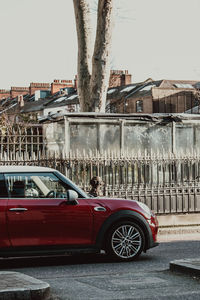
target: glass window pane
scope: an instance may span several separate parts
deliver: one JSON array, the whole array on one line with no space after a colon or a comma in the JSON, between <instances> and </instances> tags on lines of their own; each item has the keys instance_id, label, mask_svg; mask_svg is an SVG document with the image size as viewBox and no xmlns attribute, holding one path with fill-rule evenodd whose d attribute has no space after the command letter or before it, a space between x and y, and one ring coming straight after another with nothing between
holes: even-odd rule
<instances>
[{"instance_id":1,"label":"glass window pane","mask_svg":"<svg viewBox=\"0 0 200 300\"><path fill-rule=\"evenodd\" d=\"M7 197L8 197L8 194L7 189L5 183L4 177L3 174L0 174L0 198Z\"/></svg>"},{"instance_id":2,"label":"glass window pane","mask_svg":"<svg viewBox=\"0 0 200 300\"><path fill-rule=\"evenodd\" d=\"M67 198L66 191L67 186L64 186L63 182L58 179L53 173L17 173L13 174L6 174L5 177L8 185L10 197L15 198Z\"/></svg>"}]
</instances>

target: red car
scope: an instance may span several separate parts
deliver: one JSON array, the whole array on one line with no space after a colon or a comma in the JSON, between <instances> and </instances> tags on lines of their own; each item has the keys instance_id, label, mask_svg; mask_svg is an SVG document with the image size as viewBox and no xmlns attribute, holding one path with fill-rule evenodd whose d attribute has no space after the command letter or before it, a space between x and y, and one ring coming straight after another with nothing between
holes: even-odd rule
<instances>
[{"instance_id":1,"label":"red car","mask_svg":"<svg viewBox=\"0 0 200 300\"><path fill-rule=\"evenodd\" d=\"M87 194L59 172L53 169L41 167L23 166L0 166L0 256L8 257L12 256L46 254L57 254L72 253L76 251L92 252L96 253L103 249L111 257L126 261L132 260L142 252L157 245L156 239L158 228L157 220L155 216L146 205L140 202L132 200L103 198L93 198Z\"/></svg>"}]
</instances>

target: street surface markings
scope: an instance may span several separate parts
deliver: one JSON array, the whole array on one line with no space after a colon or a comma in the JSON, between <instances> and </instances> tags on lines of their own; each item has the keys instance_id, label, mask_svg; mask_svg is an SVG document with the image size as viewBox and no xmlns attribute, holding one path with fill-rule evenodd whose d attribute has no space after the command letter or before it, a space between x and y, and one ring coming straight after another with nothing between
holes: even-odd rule
<instances>
[{"instance_id":1,"label":"street surface markings","mask_svg":"<svg viewBox=\"0 0 200 300\"><path fill-rule=\"evenodd\" d=\"M116 291L127 290L137 288L146 288L154 286L152 285L166 286L167 284L167 280L159 278L159 277L152 276L152 274L145 274L141 276L131 274L127 273L128 274L117 274L113 276L96 276L85 278L81 278L77 279L78 282L89 285L93 287L99 288L105 290L112 291L110 290Z\"/></svg>"}]
</instances>

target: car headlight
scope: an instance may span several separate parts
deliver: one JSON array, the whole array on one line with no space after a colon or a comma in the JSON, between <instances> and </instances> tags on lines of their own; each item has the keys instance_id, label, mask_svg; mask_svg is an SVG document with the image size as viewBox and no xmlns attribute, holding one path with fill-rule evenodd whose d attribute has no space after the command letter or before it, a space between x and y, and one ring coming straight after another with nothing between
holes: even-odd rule
<instances>
[{"instance_id":1,"label":"car headlight","mask_svg":"<svg viewBox=\"0 0 200 300\"><path fill-rule=\"evenodd\" d=\"M151 211L149 207L145 204L141 202L137 201L137 204L143 209L146 214L148 218L151 218Z\"/></svg>"}]
</instances>

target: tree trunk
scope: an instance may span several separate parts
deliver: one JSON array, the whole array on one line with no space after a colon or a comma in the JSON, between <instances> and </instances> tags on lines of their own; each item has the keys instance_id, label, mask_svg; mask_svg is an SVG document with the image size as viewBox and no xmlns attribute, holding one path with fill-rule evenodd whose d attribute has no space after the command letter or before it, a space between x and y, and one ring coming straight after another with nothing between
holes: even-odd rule
<instances>
[{"instance_id":1,"label":"tree trunk","mask_svg":"<svg viewBox=\"0 0 200 300\"><path fill-rule=\"evenodd\" d=\"M98 0L97 26L95 43L93 57L91 55L92 51L91 36L91 31L89 5L89 0L73 0L75 13L78 42L78 93L81 111L90 112L105 112L107 89L109 84L110 68L109 59L110 53L112 26L113 12L113 0Z\"/></svg>"},{"instance_id":2,"label":"tree trunk","mask_svg":"<svg viewBox=\"0 0 200 300\"><path fill-rule=\"evenodd\" d=\"M80 105L80 111L89 111L90 101L90 88L91 70L92 66L91 59L92 55L91 36L91 23L89 11L89 4L88 0L73 0L76 22L76 26L78 41L78 93Z\"/></svg>"},{"instance_id":3,"label":"tree trunk","mask_svg":"<svg viewBox=\"0 0 200 300\"><path fill-rule=\"evenodd\" d=\"M98 15L96 37L94 51L92 62L92 74L90 86L90 111L101 112L105 112L107 89L109 84L110 68L110 54L111 42L113 18L113 0L99 0L98 7Z\"/></svg>"}]
</instances>

